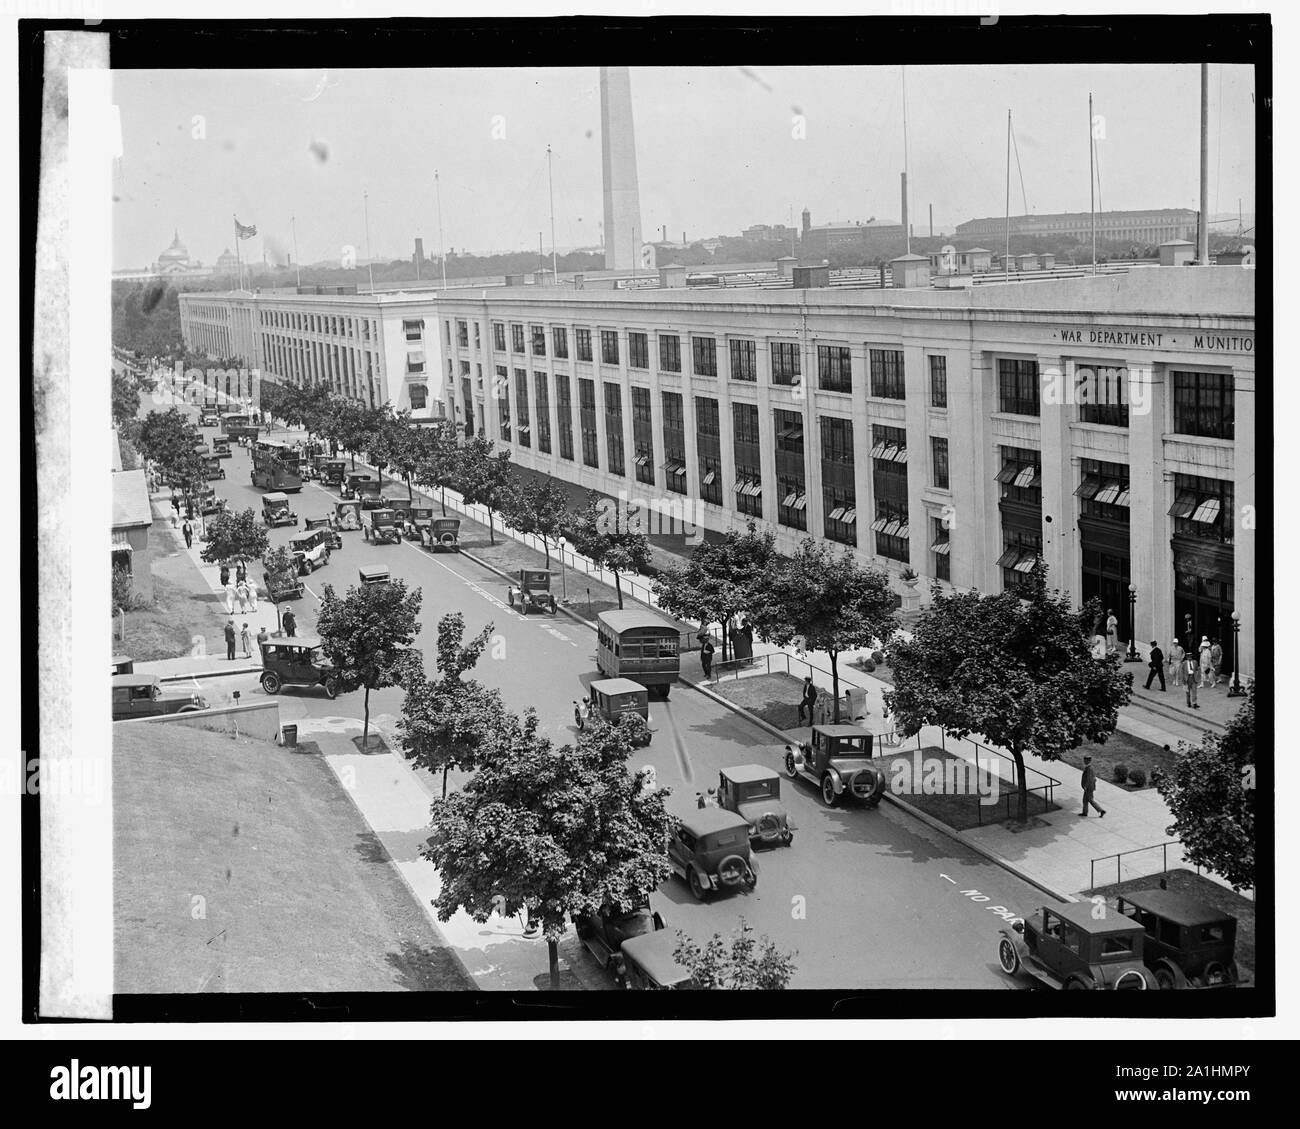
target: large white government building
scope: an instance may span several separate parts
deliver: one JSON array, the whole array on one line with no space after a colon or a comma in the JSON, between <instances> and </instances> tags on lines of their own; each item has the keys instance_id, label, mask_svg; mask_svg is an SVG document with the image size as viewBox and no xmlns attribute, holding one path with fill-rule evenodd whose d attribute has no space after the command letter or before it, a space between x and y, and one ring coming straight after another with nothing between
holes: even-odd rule
<instances>
[{"instance_id":1,"label":"large white government building","mask_svg":"<svg viewBox=\"0 0 1300 1129\"><path fill-rule=\"evenodd\" d=\"M324 381L345 394L406 407L416 400L509 448L516 464L613 496L689 502L711 532L739 529L752 519L773 530L786 552L809 534L852 549L863 561L952 586L992 591L1015 587L1041 554L1051 585L1114 610L1127 639L1130 584L1135 591L1136 639L1168 646L1175 634L1218 637L1231 660L1233 611L1239 613L1242 674L1255 669L1255 474L1254 273L1240 268L1145 267L1114 275L986 285L954 291L929 288L923 269L899 260L892 289L699 289L679 285L631 290L512 286L443 291L432 295L181 295L186 344L207 350L202 333L223 325L214 354L239 356L290 382Z\"/></svg>"}]
</instances>

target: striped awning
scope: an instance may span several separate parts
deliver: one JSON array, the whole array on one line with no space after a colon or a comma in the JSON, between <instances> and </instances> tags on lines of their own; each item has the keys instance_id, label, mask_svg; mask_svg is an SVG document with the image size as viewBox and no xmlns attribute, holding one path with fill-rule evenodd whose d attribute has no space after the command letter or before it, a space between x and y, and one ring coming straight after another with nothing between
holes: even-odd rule
<instances>
[{"instance_id":1,"label":"striped awning","mask_svg":"<svg viewBox=\"0 0 1300 1129\"><path fill-rule=\"evenodd\" d=\"M127 533L123 531L112 531L112 552L118 552L122 551L133 552L133 547L129 542Z\"/></svg>"}]
</instances>

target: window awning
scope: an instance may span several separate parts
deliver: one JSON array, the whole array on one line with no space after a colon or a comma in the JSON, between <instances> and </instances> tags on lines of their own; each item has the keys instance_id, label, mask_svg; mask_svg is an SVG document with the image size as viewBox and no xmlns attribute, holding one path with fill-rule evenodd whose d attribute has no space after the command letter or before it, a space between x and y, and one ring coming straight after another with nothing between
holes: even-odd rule
<instances>
[{"instance_id":1,"label":"window awning","mask_svg":"<svg viewBox=\"0 0 1300 1129\"><path fill-rule=\"evenodd\" d=\"M1168 512L1168 516L1179 518L1189 518L1197 508L1197 497L1194 491L1180 491Z\"/></svg>"},{"instance_id":2,"label":"window awning","mask_svg":"<svg viewBox=\"0 0 1300 1129\"><path fill-rule=\"evenodd\" d=\"M895 536L901 539L908 539L910 536L910 527L907 522L902 522Z\"/></svg>"},{"instance_id":3,"label":"window awning","mask_svg":"<svg viewBox=\"0 0 1300 1129\"><path fill-rule=\"evenodd\" d=\"M425 325L424 319L403 319L403 330L418 329L422 330Z\"/></svg>"},{"instance_id":4,"label":"window awning","mask_svg":"<svg viewBox=\"0 0 1300 1129\"><path fill-rule=\"evenodd\" d=\"M852 525L856 523L856 508L848 508L845 512L841 520L845 525Z\"/></svg>"},{"instance_id":5,"label":"window awning","mask_svg":"<svg viewBox=\"0 0 1300 1129\"><path fill-rule=\"evenodd\" d=\"M674 466L672 473L678 477L684 477L688 471L684 463L679 463Z\"/></svg>"},{"instance_id":6,"label":"window awning","mask_svg":"<svg viewBox=\"0 0 1300 1129\"><path fill-rule=\"evenodd\" d=\"M635 458L635 464L639 466L645 466L649 460L647 455L642 454L638 454Z\"/></svg>"},{"instance_id":7,"label":"window awning","mask_svg":"<svg viewBox=\"0 0 1300 1129\"><path fill-rule=\"evenodd\" d=\"M779 431L776 438L781 441L802 438L803 433L803 429L801 425L796 424L786 426Z\"/></svg>"},{"instance_id":8,"label":"window awning","mask_svg":"<svg viewBox=\"0 0 1300 1129\"><path fill-rule=\"evenodd\" d=\"M806 509L807 505L807 498L805 494L800 494L794 503L794 508L800 510Z\"/></svg>"},{"instance_id":9,"label":"window awning","mask_svg":"<svg viewBox=\"0 0 1300 1129\"><path fill-rule=\"evenodd\" d=\"M874 532L882 532L890 520L886 517L878 517L871 523L871 530Z\"/></svg>"},{"instance_id":10,"label":"window awning","mask_svg":"<svg viewBox=\"0 0 1300 1129\"><path fill-rule=\"evenodd\" d=\"M788 507L792 505L798 496L797 491L791 491L781 500L781 505Z\"/></svg>"},{"instance_id":11,"label":"window awning","mask_svg":"<svg viewBox=\"0 0 1300 1129\"><path fill-rule=\"evenodd\" d=\"M1039 482L1039 468L1031 464L1022 465L1014 480L1014 486L1022 488L1036 486Z\"/></svg>"},{"instance_id":12,"label":"window awning","mask_svg":"<svg viewBox=\"0 0 1300 1129\"><path fill-rule=\"evenodd\" d=\"M1014 567L1019 560L1022 551L1020 545L1007 547L997 560L996 566L1000 568L1005 568Z\"/></svg>"},{"instance_id":13,"label":"window awning","mask_svg":"<svg viewBox=\"0 0 1300 1129\"><path fill-rule=\"evenodd\" d=\"M996 476L996 481L1004 484L1008 483L1017 476L1022 468L1023 464L1015 460L1009 460L1004 463L1002 468Z\"/></svg>"},{"instance_id":14,"label":"window awning","mask_svg":"<svg viewBox=\"0 0 1300 1129\"><path fill-rule=\"evenodd\" d=\"M903 524L896 519L890 519L881 531L885 536L896 536Z\"/></svg>"},{"instance_id":15,"label":"window awning","mask_svg":"<svg viewBox=\"0 0 1300 1129\"><path fill-rule=\"evenodd\" d=\"M407 355L407 359L408 365L412 365L416 364L423 365L425 362L425 355L423 351L410 351Z\"/></svg>"},{"instance_id":16,"label":"window awning","mask_svg":"<svg viewBox=\"0 0 1300 1129\"><path fill-rule=\"evenodd\" d=\"M1121 486L1119 493L1115 499L1113 504L1117 506L1129 507L1130 501L1130 490L1128 485L1125 484Z\"/></svg>"},{"instance_id":17,"label":"window awning","mask_svg":"<svg viewBox=\"0 0 1300 1129\"><path fill-rule=\"evenodd\" d=\"M940 540L933 543L929 548L938 555L950 555L951 544L949 540Z\"/></svg>"},{"instance_id":18,"label":"window awning","mask_svg":"<svg viewBox=\"0 0 1300 1129\"><path fill-rule=\"evenodd\" d=\"M1107 480L1095 496L1093 500L1099 503L1108 504L1113 504L1115 500L1119 495L1121 488L1121 483L1115 480Z\"/></svg>"},{"instance_id":19,"label":"window awning","mask_svg":"<svg viewBox=\"0 0 1300 1129\"><path fill-rule=\"evenodd\" d=\"M710 485L715 481L717 473L716 471L710 470L701 480L703 485Z\"/></svg>"},{"instance_id":20,"label":"window awning","mask_svg":"<svg viewBox=\"0 0 1300 1129\"><path fill-rule=\"evenodd\" d=\"M112 552L119 552L121 551L132 552L133 548L129 542L127 533L123 531L112 531Z\"/></svg>"},{"instance_id":21,"label":"window awning","mask_svg":"<svg viewBox=\"0 0 1300 1129\"><path fill-rule=\"evenodd\" d=\"M523 424L519 426L518 430L520 434L524 434L530 431L530 424Z\"/></svg>"},{"instance_id":22,"label":"window awning","mask_svg":"<svg viewBox=\"0 0 1300 1129\"><path fill-rule=\"evenodd\" d=\"M1020 558L1014 567L1014 571L1025 573L1033 570L1036 561L1037 555L1033 550L1022 550Z\"/></svg>"},{"instance_id":23,"label":"window awning","mask_svg":"<svg viewBox=\"0 0 1300 1129\"><path fill-rule=\"evenodd\" d=\"M1102 486L1103 481L1100 475L1090 474L1084 477L1080 485L1075 491L1075 496L1087 500L1093 499Z\"/></svg>"},{"instance_id":24,"label":"window awning","mask_svg":"<svg viewBox=\"0 0 1300 1129\"><path fill-rule=\"evenodd\" d=\"M845 507L839 505L828 514L828 520L838 521L843 518L845 511Z\"/></svg>"},{"instance_id":25,"label":"window awning","mask_svg":"<svg viewBox=\"0 0 1300 1129\"><path fill-rule=\"evenodd\" d=\"M883 440L879 440L874 445L871 451L871 458L883 458L886 449L891 445Z\"/></svg>"},{"instance_id":26,"label":"window awning","mask_svg":"<svg viewBox=\"0 0 1300 1129\"><path fill-rule=\"evenodd\" d=\"M1201 499L1195 511L1191 516L1193 521L1204 523L1213 523L1218 519L1221 509L1221 499L1215 495Z\"/></svg>"}]
</instances>

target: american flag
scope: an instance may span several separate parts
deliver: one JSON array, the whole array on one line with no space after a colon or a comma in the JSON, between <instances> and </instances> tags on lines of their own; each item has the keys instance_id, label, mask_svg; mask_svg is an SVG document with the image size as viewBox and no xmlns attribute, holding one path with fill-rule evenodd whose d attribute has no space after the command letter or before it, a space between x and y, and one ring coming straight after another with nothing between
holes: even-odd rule
<instances>
[{"instance_id":1,"label":"american flag","mask_svg":"<svg viewBox=\"0 0 1300 1129\"><path fill-rule=\"evenodd\" d=\"M256 236L257 232L256 225L246 226L241 224L235 216L234 223L236 236L240 239L247 239Z\"/></svg>"}]
</instances>

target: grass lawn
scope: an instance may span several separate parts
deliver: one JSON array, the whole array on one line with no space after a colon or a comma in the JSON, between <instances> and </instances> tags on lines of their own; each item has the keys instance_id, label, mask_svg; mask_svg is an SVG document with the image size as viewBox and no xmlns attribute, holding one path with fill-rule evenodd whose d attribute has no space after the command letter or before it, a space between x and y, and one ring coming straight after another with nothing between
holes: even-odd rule
<instances>
[{"instance_id":1,"label":"grass lawn","mask_svg":"<svg viewBox=\"0 0 1300 1129\"><path fill-rule=\"evenodd\" d=\"M1099 894L1111 898L1129 891L1157 889L1163 877L1169 890L1196 899L1236 918L1238 922L1235 957L1242 975L1253 979L1255 960L1255 904L1252 900L1190 870L1179 868L1166 873L1136 878L1120 883L1097 887L1087 892L1090 896Z\"/></svg>"},{"instance_id":2,"label":"grass lawn","mask_svg":"<svg viewBox=\"0 0 1300 1129\"><path fill-rule=\"evenodd\" d=\"M1171 771L1179 759L1177 753L1135 736L1116 730L1104 744L1085 744L1064 754L1059 761L1045 765L1044 770L1050 774L1060 776L1054 769L1068 764L1082 772L1084 755L1093 756L1093 767L1099 779L1114 783L1113 765L1123 762L1130 770L1141 767L1147 778L1145 787L1150 789L1152 770L1157 767L1166 772ZM1128 784L1129 790L1139 790Z\"/></svg>"},{"instance_id":3,"label":"grass lawn","mask_svg":"<svg viewBox=\"0 0 1300 1129\"><path fill-rule=\"evenodd\" d=\"M986 785L987 797L979 794L977 783L973 792L968 787L965 791L927 794L926 778L930 773L924 768L921 782L912 781L910 771L897 788L891 779L890 791L911 805L958 831L1010 819L1016 808L1016 796L1013 784L1000 778L995 779L996 792ZM924 746L921 751L923 767L936 761L945 764L957 762L968 763L965 759L936 746ZM1059 809L1059 805L1048 802L1042 792L1030 791L1027 797L1027 814L1031 818ZM967 778L961 775L944 779L945 788L949 789ZM911 764L912 754L900 753L880 760L899 760ZM985 803L985 799L993 799L994 803ZM937 772L933 784L938 785Z\"/></svg>"},{"instance_id":4,"label":"grass lawn","mask_svg":"<svg viewBox=\"0 0 1300 1129\"><path fill-rule=\"evenodd\" d=\"M802 680L786 673L774 673L708 682L708 688L718 695L744 708L777 729L790 730L799 726L798 705L802 695Z\"/></svg>"},{"instance_id":5,"label":"grass lawn","mask_svg":"<svg viewBox=\"0 0 1300 1129\"><path fill-rule=\"evenodd\" d=\"M119 723L113 730L115 992L124 993L400 991L463 990L476 987L429 921L324 760L305 751L178 726Z\"/></svg>"},{"instance_id":6,"label":"grass lawn","mask_svg":"<svg viewBox=\"0 0 1300 1129\"><path fill-rule=\"evenodd\" d=\"M224 654L221 614L225 609L214 593L200 595L193 591L194 567L183 555L155 558L153 575L155 599L152 607L126 612L126 640L118 639L119 621L115 615L112 625L114 651L130 654L137 662L173 658L191 653L193 646L193 636L203 636L209 654Z\"/></svg>"}]
</instances>

